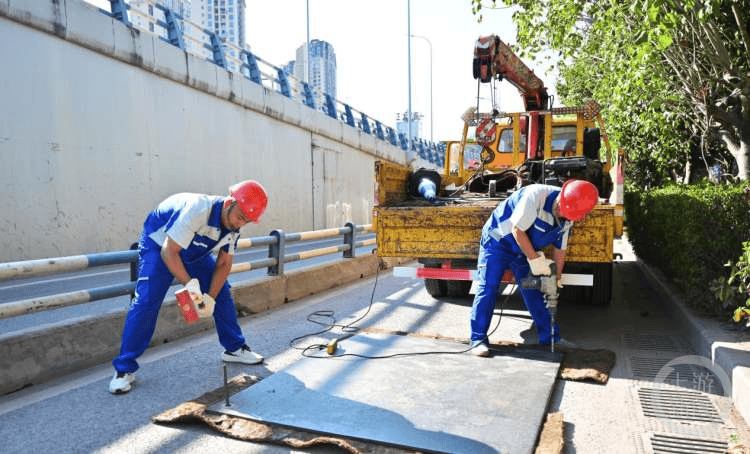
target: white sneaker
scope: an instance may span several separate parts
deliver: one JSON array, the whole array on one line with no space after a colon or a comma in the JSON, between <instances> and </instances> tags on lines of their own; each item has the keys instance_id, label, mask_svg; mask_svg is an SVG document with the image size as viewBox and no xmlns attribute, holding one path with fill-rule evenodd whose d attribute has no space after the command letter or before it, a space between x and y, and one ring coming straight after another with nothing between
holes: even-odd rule
<instances>
[{"instance_id":1,"label":"white sneaker","mask_svg":"<svg viewBox=\"0 0 750 454\"><path fill-rule=\"evenodd\" d=\"M471 348L471 353L477 356L484 357L488 357L490 354L488 346L483 342L481 342Z\"/></svg>"},{"instance_id":2,"label":"white sneaker","mask_svg":"<svg viewBox=\"0 0 750 454\"><path fill-rule=\"evenodd\" d=\"M123 394L129 392L131 389L131 384L135 381L135 377L134 373L122 373L115 371L114 375L109 385L109 392L113 394Z\"/></svg>"},{"instance_id":3,"label":"white sneaker","mask_svg":"<svg viewBox=\"0 0 750 454\"><path fill-rule=\"evenodd\" d=\"M248 346L244 345L243 347L233 352L225 351L222 355L221 359L226 362L242 363L251 365L260 363L264 360L263 356L251 351Z\"/></svg>"}]
</instances>

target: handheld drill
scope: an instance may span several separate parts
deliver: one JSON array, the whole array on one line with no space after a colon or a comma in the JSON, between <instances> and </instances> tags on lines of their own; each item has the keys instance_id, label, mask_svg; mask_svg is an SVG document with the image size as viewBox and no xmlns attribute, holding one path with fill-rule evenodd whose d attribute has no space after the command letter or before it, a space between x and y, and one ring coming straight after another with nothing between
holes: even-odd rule
<instances>
[{"instance_id":1,"label":"handheld drill","mask_svg":"<svg viewBox=\"0 0 750 454\"><path fill-rule=\"evenodd\" d=\"M551 352L554 352L554 341L555 319L558 300L559 297L555 263L550 263L551 275L547 276L543 275L533 275L530 273L526 278L522 279L521 284L522 288L539 290L543 293L546 307L550 313L551 327L551 345Z\"/></svg>"}]
</instances>

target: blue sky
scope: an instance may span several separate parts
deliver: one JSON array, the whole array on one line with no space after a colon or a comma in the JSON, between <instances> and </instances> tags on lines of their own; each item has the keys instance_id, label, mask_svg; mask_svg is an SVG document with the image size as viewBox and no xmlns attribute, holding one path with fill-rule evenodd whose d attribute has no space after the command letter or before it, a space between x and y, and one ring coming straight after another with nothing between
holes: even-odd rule
<instances>
[{"instance_id":1,"label":"blue sky","mask_svg":"<svg viewBox=\"0 0 750 454\"><path fill-rule=\"evenodd\" d=\"M472 14L470 0L290 0L246 0L246 40L252 51L263 59L280 67L295 58L295 50L307 40L307 7L309 3L310 39L322 39L332 44L337 58L338 98L389 126L395 126L397 114L408 109L407 11L411 10L411 33L425 38L412 38L412 111L423 113L422 137L430 139L431 128L435 140L458 139L462 131L461 115L468 107L476 105L477 84L472 75L472 60L474 44L479 35L496 34L508 44L515 43L515 27L511 22L511 9L485 10L482 23ZM522 110L522 103L516 90L504 81L499 91L500 108L507 111ZM535 66L535 71L553 92L554 78ZM489 85L483 84L479 95L488 99L490 95ZM489 100L481 100L479 109L486 112L490 107ZM432 48L432 72L430 66L430 43ZM103 0L87 0L95 4ZM430 81L433 85L430 99Z\"/></svg>"}]
</instances>

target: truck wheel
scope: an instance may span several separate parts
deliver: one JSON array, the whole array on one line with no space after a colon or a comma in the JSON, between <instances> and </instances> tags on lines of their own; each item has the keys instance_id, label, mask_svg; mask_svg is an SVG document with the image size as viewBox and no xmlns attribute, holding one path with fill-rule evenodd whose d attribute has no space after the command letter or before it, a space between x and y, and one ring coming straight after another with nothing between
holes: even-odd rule
<instances>
[{"instance_id":1,"label":"truck wheel","mask_svg":"<svg viewBox=\"0 0 750 454\"><path fill-rule=\"evenodd\" d=\"M593 287L576 286L566 286L562 289L560 299L564 301L576 304L595 306L607 306L611 300L612 292L612 280L613 264L611 263L574 263L566 264L564 272L568 273L583 274L589 274L593 275L594 284Z\"/></svg>"},{"instance_id":2,"label":"truck wheel","mask_svg":"<svg viewBox=\"0 0 750 454\"><path fill-rule=\"evenodd\" d=\"M439 298L445 296L447 292L447 288L446 281L441 279L424 279L425 287L428 293L434 298Z\"/></svg>"},{"instance_id":3,"label":"truck wheel","mask_svg":"<svg viewBox=\"0 0 750 454\"><path fill-rule=\"evenodd\" d=\"M613 262L607 263L597 263L592 266L592 270L594 278L594 285L590 292L590 304L597 306L605 306L609 304L611 300L612 294L613 266Z\"/></svg>"},{"instance_id":4,"label":"truck wheel","mask_svg":"<svg viewBox=\"0 0 750 454\"><path fill-rule=\"evenodd\" d=\"M444 282L447 284L447 295L453 297L464 297L468 296L472 285L473 281L457 280L449 280Z\"/></svg>"}]
</instances>

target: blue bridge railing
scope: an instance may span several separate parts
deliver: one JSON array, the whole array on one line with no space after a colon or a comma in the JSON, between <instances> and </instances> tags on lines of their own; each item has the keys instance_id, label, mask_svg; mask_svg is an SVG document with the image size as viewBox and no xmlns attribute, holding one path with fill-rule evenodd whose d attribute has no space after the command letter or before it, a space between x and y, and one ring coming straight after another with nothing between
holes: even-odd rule
<instances>
[{"instance_id":1,"label":"blue bridge railing","mask_svg":"<svg viewBox=\"0 0 750 454\"><path fill-rule=\"evenodd\" d=\"M110 0L111 11L100 10L105 14L118 20L129 26L156 34L163 40L191 54L199 56L229 71L240 74L258 84L262 85L318 111L389 143L415 155L439 168L444 167L445 145L413 137L410 151L406 135L325 93L254 54L247 48L237 46L215 32L196 23L154 0L141 0L132 5L125 0Z\"/></svg>"}]
</instances>

